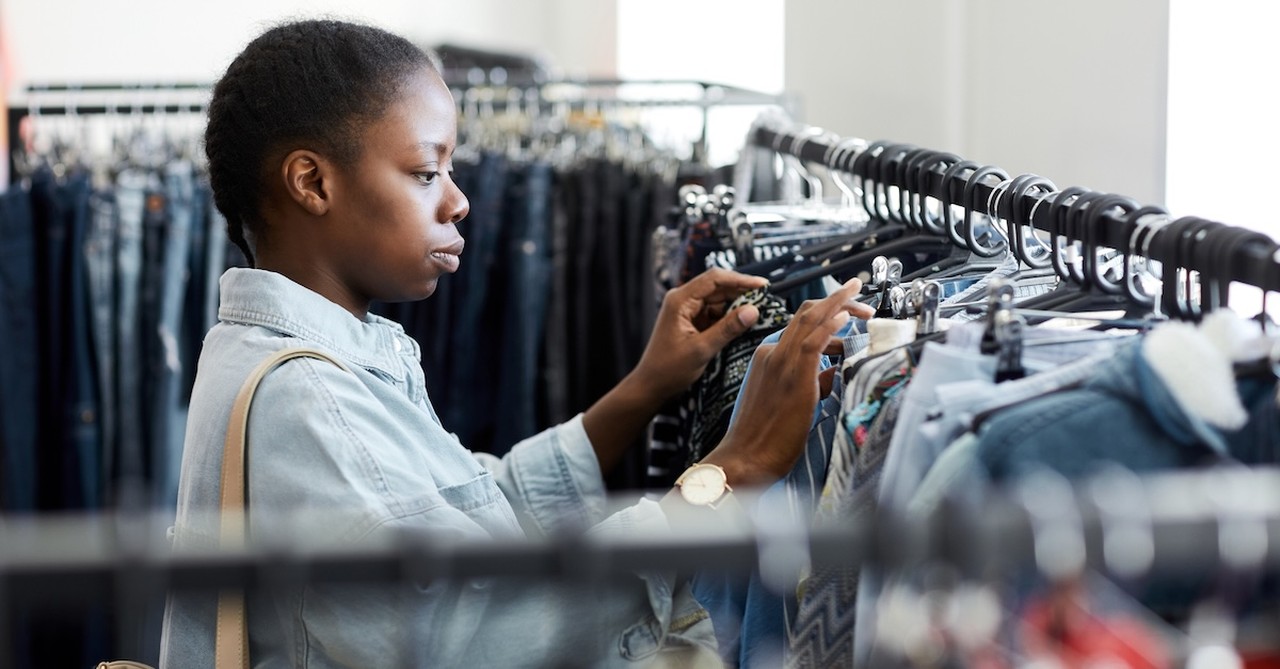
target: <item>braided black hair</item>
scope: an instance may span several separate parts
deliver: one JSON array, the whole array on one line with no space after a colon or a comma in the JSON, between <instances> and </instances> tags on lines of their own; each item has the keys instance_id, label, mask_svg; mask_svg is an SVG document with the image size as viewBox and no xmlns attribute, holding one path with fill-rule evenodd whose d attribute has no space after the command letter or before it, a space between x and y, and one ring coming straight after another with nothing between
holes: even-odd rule
<instances>
[{"instance_id":1,"label":"braided black hair","mask_svg":"<svg viewBox=\"0 0 1280 669\"><path fill-rule=\"evenodd\" d=\"M213 89L205 135L205 148L215 204L226 218L228 235L253 265L254 258L245 235L264 226L261 214L267 161L274 153L305 147L321 152L340 164L349 164L360 157L359 136L361 125L378 117L396 98L408 74L424 66L439 68L435 59L406 39L374 27L332 20L308 20L276 26L257 37L234 59Z\"/></svg>"}]
</instances>

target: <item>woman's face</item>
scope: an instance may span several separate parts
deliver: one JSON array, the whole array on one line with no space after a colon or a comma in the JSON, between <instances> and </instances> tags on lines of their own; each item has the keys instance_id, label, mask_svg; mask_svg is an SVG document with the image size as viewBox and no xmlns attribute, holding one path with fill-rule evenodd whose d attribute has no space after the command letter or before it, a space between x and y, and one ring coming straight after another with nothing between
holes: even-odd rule
<instances>
[{"instance_id":1,"label":"woman's face","mask_svg":"<svg viewBox=\"0 0 1280 669\"><path fill-rule=\"evenodd\" d=\"M333 185L336 195L331 212L337 259L332 268L355 300L392 302L424 299L433 293L442 275L457 271L464 242L455 225L468 214L469 202L453 181L451 160L456 141L456 111L450 92L433 70L425 67L405 80L400 97L382 116L362 129L361 156L352 164L342 168Z\"/></svg>"}]
</instances>

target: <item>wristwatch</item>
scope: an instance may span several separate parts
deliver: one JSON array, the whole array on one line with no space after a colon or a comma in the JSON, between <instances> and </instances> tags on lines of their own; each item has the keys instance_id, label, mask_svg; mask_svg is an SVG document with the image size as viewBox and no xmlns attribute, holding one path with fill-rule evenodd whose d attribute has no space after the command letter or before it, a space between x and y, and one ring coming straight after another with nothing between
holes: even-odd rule
<instances>
[{"instance_id":1,"label":"wristwatch","mask_svg":"<svg viewBox=\"0 0 1280 669\"><path fill-rule=\"evenodd\" d=\"M728 484L725 472L720 466L706 463L697 463L686 469L674 483L680 488L680 495L690 504L715 508L732 490Z\"/></svg>"}]
</instances>

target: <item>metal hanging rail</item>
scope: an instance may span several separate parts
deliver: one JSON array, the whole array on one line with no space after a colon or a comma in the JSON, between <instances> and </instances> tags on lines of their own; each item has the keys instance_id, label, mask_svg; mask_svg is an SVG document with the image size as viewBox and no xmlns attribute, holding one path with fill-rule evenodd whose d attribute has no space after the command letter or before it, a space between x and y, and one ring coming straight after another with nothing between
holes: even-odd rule
<instances>
[{"instance_id":1,"label":"metal hanging rail","mask_svg":"<svg viewBox=\"0 0 1280 669\"><path fill-rule=\"evenodd\" d=\"M1171 266L1202 272L1219 279L1244 283L1270 291L1280 291L1280 244L1263 234L1202 219L1195 219L1198 224L1158 230L1150 233L1147 256ZM964 203L968 180L964 173L957 173L944 183L942 169L929 170L923 180L904 165L908 152L919 147L877 142L883 149L877 157L858 161L858 153L848 148L850 140L816 132L814 128L793 129L757 127L750 138L752 144L890 186L958 204ZM1048 195L1037 193L1012 195L1004 192L992 201L994 186L980 181L973 184L968 199L974 211L1007 220L1014 216L1042 231L1053 232L1057 223L1049 219L1049 207L1035 206ZM1126 251L1135 238L1136 224L1108 212L1106 225L1098 226L1099 238L1090 240L1094 245ZM1230 248L1200 243L1211 230L1220 238L1225 238L1218 231L1230 231L1235 238ZM1079 240L1074 231L1066 230L1065 235Z\"/></svg>"}]
</instances>

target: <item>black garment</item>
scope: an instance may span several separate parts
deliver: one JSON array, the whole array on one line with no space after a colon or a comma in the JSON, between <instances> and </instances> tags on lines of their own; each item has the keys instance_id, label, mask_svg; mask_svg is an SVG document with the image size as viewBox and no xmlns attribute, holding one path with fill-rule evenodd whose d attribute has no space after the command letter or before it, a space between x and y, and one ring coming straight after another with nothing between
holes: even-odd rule
<instances>
[{"instance_id":1,"label":"black garment","mask_svg":"<svg viewBox=\"0 0 1280 669\"><path fill-rule=\"evenodd\" d=\"M659 446L651 447L647 470L649 487L660 488L670 487L682 471L698 461L718 445L727 432L735 403L746 376L747 368L756 349L769 335L785 327L792 317L783 300L761 288L741 296L728 306L728 311L752 303L760 310L760 318L752 328L731 342L711 361L701 377L674 404L677 413L661 415L655 429L655 442L660 435L668 439Z\"/></svg>"}]
</instances>

